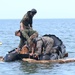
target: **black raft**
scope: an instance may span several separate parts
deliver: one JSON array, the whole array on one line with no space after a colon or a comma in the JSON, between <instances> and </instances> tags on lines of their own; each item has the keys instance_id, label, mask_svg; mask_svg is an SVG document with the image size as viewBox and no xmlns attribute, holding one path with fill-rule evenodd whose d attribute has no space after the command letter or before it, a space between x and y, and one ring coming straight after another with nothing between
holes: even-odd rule
<instances>
[{"instance_id":1,"label":"black raft","mask_svg":"<svg viewBox=\"0 0 75 75\"><path fill-rule=\"evenodd\" d=\"M16 48L8 52L8 55L7 53L3 59L5 62L9 62L17 60L22 60L24 58L29 58L29 54L21 54L17 52L16 53Z\"/></svg>"},{"instance_id":2,"label":"black raft","mask_svg":"<svg viewBox=\"0 0 75 75\"><path fill-rule=\"evenodd\" d=\"M54 44L53 49L56 50L54 54L54 51L50 56L50 60L60 59L65 57L66 52L66 48L62 41L56 36L55 35L47 34L42 36L47 36L53 38L54 40ZM9 53L8 51L8 55L7 53L5 57L4 56L4 61L7 62L18 60L21 60L23 58L29 58L29 54L20 54L15 51L15 49L11 50Z\"/></svg>"}]
</instances>

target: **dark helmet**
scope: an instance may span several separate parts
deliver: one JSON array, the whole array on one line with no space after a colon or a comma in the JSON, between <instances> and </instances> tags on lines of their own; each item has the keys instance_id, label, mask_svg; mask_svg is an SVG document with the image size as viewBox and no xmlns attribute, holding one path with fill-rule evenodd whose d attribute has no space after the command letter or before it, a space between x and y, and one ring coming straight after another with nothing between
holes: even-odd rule
<instances>
[{"instance_id":1,"label":"dark helmet","mask_svg":"<svg viewBox=\"0 0 75 75\"><path fill-rule=\"evenodd\" d=\"M35 13L36 15L37 11L36 9L32 9L31 11L34 15Z\"/></svg>"}]
</instances>

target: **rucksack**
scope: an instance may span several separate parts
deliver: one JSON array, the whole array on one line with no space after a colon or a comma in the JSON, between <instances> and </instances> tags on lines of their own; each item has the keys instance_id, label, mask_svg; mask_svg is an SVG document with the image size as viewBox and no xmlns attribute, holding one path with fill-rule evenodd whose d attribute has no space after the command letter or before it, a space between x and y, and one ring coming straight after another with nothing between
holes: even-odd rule
<instances>
[{"instance_id":1,"label":"rucksack","mask_svg":"<svg viewBox=\"0 0 75 75\"><path fill-rule=\"evenodd\" d=\"M61 52L61 57L63 57L66 51L65 48L66 48L61 39L59 39L56 35L46 34L42 36L45 36L53 38L54 42L53 48L56 49L56 52L59 56Z\"/></svg>"},{"instance_id":2,"label":"rucksack","mask_svg":"<svg viewBox=\"0 0 75 75\"><path fill-rule=\"evenodd\" d=\"M42 36L47 36L53 38L54 42L54 46L53 44L54 48L56 46L61 46L63 43L57 36L49 34L46 34Z\"/></svg>"}]
</instances>

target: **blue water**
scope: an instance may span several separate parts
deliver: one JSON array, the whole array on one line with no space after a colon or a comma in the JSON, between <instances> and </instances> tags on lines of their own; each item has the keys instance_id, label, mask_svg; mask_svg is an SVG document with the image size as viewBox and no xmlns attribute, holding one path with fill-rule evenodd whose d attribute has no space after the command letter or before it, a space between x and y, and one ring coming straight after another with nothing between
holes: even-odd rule
<instances>
[{"instance_id":1,"label":"blue water","mask_svg":"<svg viewBox=\"0 0 75 75\"><path fill-rule=\"evenodd\" d=\"M75 75L75 62L71 63L66 63L62 64L56 63L58 64L31 64L26 62L20 61L17 61L13 62L0 62L0 75L16 75L14 74L19 75ZM61 38L66 47L66 51L69 53L69 57L67 58L75 58L75 19L37 19L33 20L33 29L38 31L40 37L41 36L45 34L54 34L60 38L60 40ZM20 23L19 25L20 20L15 20L17 19L11 20L11 19L9 20L0 20L0 40L2 43L2 45L0 45L0 56L5 56L6 53L14 48L18 46L19 42L20 39L18 39L20 38L14 35L15 31L19 29L20 25Z\"/></svg>"}]
</instances>

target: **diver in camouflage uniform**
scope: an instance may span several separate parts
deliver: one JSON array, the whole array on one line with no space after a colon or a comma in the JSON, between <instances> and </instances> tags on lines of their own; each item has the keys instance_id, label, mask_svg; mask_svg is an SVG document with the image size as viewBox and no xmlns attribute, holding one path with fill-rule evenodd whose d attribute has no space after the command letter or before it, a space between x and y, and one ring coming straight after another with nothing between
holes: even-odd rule
<instances>
[{"instance_id":1,"label":"diver in camouflage uniform","mask_svg":"<svg viewBox=\"0 0 75 75\"><path fill-rule=\"evenodd\" d=\"M20 30L28 29L32 28L32 24L33 20L32 20L34 16L37 12L36 9L31 9L33 10L29 11L25 14L20 22Z\"/></svg>"},{"instance_id":2,"label":"diver in camouflage uniform","mask_svg":"<svg viewBox=\"0 0 75 75\"><path fill-rule=\"evenodd\" d=\"M51 50L54 44L54 40L52 38L45 36L38 38L32 40L32 45L31 43L32 49L31 48L32 52L30 55L30 56L34 56L34 59L39 58L37 59L43 60L41 59L45 60L49 60L50 58L50 54L53 52Z\"/></svg>"},{"instance_id":3,"label":"diver in camouflage uniform","mask_svg":"<svg viewBox=\"0 0 75 75\"><path fill-rule=\"evenodd\" d=\"M52 60L62 58L64 58L66 53L66 49L64 48L66 48L62 41L61 42L61 38L60 40L57 36L49 34L45 34L47 35L44 35L40 38L36 38L32 40L32 45L31 43L32 49L31 48L32 52L30 55L34 57L36 60L36 58L42 60L42 59L47 60Z\"/></svg>"},{"instance_id":4,"label":"diver in camouflage uniform","mask_svg":"<svg viewBox=\"0 0 75 75\"><path fill-rule=\"evenodd\" d=\"M32 37L34 37L32 34L33 34L33 32L36 37L38 33L36 32L38 31L33 30L32 27L32 20L33 16L37 13L36 9L32 9L32 10L27 12L24 16L20 22L20 30L22 34L22 36L23 34L25 38L28 39L29 39L30 36L32 35ZM31 41L27 40L28 43L31 43L29 42Z\"/></svg>"},{"instance_id":5,"label":"diver in camouflage uniform","mask_svg":"<svg viewBox=\"0 0 75 75\"><path fill-rule=\"evenodd\" d=\"M18 47L19 48L21 49L24 45L29 45L29 44L31 41L31 39L38 37L38 34L35 30L34 32L30 31L26 31L24 32L23 30L23 33L19 30L15 32L15 36L19 36L20 38L20 43ZM28 35L24 34L26 33L30 35Z\"/></svg>"}]
</instances>

